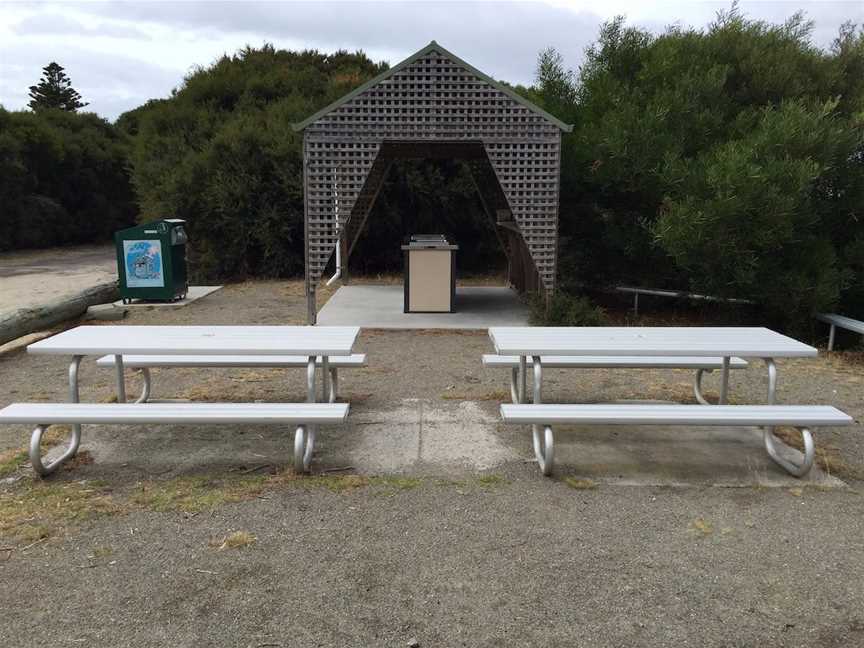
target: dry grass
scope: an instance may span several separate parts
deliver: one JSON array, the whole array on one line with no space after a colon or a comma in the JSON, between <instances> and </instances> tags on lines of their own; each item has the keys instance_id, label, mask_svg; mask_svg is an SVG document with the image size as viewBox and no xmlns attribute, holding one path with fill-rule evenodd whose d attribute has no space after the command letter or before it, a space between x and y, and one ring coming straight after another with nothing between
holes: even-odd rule
<instances>
[{"instance_id":1,"label":"dry grass","mask_svg":"<svg viewBox=\"0 0 864 648\"><path fill-rule=\"evenodd\" d=\"M851 479L864 481L864 466L851 464L846 461L837 447L830 445L817 443L815 451L815 461L824 472L842 479ZM796 429L789 427L778 427L774 429L774 436L787 445L803 452L804 448L800 433Z\"/></svg>"},{"instance_id":2,"label":"dry grass","mask_svg":"<svg viewBox=\"0 0 864 648\"><path fill-rule=\"evenodd\" d=\"M50 483L33 479L28 487L5 493L0 493L0 535L21 543L31 542L43 538L57 535L69 526L104 515L109 515L124 511L123 507L115 501L109 489L94 482Z\"/></svg>"},{"instance_id":3,"label":"dry grass","mask_svg":"<svg viewBox=\"0 0 864 648\"><path fill-rule=\"evenodd\" d=\"M569 487L578 490L594 490L598 487L597 483L592 480L573 477L566 477L563 482L569 486Z\"/></svg>"},{"instance_id":4,"label":"dry grass","mask_svg":"<svg viewBox=\"0 0 864 648\"><path fill-rule=\"evenodd\" d=\"M510 402L510 395L509 391L501 390L495 390L489 392L473 394L450 392L445 392L439 396L440 399L445 400L487 401Z\"/></svg>"},{"instance_id":5,"label":"dry grass","mask_svg":"<svg viewBox=\"0 0 864 648\"><path fill-rule=\"evenodd\" d=\"M714 530L712 523L700 517L690 523L690 531L691 533L700 537L705 537L711 535Z\"/></svg>"},{"instance_id":6,"label":"dry grass","mask_svg":"<svg viewBox=\"0 0 864 648\"><path fill-rule=\"evenodd\" d=\"M221 539L215 542L211 541L210 545L220 551L228 549L236 549L248 547L255 543L257 539L255 536L247 531L240 530L230 533Z\"/></svg>"},{"instance_id":7,"label":"dry grass","mask_svg":"<svg viewBox=\"0 0 864 648\"><path fill-rule=\"evenodd\" d=\"M16 472L29 461L28 446L21 446L23 447L0 452L0 478L8 476ZM66 425L52 425L47 428L42 437L41 444L43 451L59 444L64 441L71 431L70 427Z\"/></svg>"},{"instance_id":8,"label":"dry grass","mask_svg":"<svg viewBox=\"0 0 864 648\"><path fill-rule=\"evenodd\" d=\"M488 474L482 475L477 478L477 482L482 488L489 489L507 485L511 482L501 475L496 473L492 473Z\"/></svg>"},{"instance_id":9,"label":"dry grass","mask_svg":"<svg viewBox=\"0 0 864 648\"><path fill-rule=\"evenodd\" d=\"M203 476L181 477L165 481L151 481L139 483L130 498L130 502L145 509L162 512L171 511L197 512L233 502L249 499L261 493L269 483L269 477L256 475L221 478Z\"/></svg>"}]
</instances>

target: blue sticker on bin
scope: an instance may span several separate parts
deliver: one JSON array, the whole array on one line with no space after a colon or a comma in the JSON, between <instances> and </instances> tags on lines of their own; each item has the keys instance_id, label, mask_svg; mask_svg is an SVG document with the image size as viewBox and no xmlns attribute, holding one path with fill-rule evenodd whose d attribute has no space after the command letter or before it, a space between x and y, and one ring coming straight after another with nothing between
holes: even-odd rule
<instances>
[{"instance_id":1,"label":"blue sticker on bin","mask_svg":"<svg viewBox=\"0 0 864 648\"><path fill-rule=\"evenodd\" d=\"M130 240L123 242L123 248L126 272L126 285L131 288L156 287L164 287L164 278L163 274L161 240Z\"/></svg>"}]
</instances>

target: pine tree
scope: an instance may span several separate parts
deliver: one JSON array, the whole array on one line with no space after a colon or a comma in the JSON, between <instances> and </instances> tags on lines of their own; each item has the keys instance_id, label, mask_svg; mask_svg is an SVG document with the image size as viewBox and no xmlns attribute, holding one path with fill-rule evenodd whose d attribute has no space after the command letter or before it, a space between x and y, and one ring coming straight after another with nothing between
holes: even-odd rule
<instances>
[{"instance_id":1,"label":"pine tree","mask_svg":"<svg viewBox=\"0 0 864 648\"><path fill-rule=\"evenodd\" d=\"M31 99L28 105L32 110L36 111L41 109L52 108L73 112L90 104L81 102L81 95L71 86L71 82L65 73L64 68L55 62L51 62L48 66L43 68L43 75L38 85L30 87L29 95Z\"/></svg>"}]
</instances>

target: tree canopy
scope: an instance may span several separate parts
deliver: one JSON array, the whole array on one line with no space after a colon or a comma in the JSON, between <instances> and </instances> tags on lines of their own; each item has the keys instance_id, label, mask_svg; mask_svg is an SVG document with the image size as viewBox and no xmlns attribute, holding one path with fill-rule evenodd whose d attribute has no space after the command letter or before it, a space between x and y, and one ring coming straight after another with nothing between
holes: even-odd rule
<instances>
[{"instance_id":1,"label":"tree canopy","mask_svg":"<svg viewBox=\"0 0 864 648\"><path fill-rule=\"evenodd\" d=\"M75 112L79 109L85 107L90 104L81 101L81 96L71 85L71 81L65 73L64 68L55 62L51 63L43 68L43 75L38 84L29 88L30 101L28 105L32 110L55 109L71 112Z\"/></svg>"},{"instance_id":2,"label":"tree canopy","mask_svg":"<svg viewBox=\"0 0 864 648\"><path fill-rule=\"evenodd\" d=\"M751 298L763 306L770 321L783 325L808 321L813 312L837 307L864 316L864 94L861 74L864 63L864 33L847 24L829 53L810 44L811 24L799 13L780 26L747 19L734 7L704 30L672 28L658 36L626 25L622 17L605 24L569 89L561 90L561 70L544 71L535 91L542 106L577 126L564 140L561 209L561 279L574 286L622 282L706 292L724 297Z\"/></svg>"},{"instance_id":3,"label":"tree canopy","mask_svg":"<svg viewBox=\"0 0 864 648\"><path fill-rule=\"evenodd\" d=\"M77 244L108 240L115 230L134 224L137 210L127 168L128 141L114 126L93 114L77 114L56 110L33 112L25 111L9 112L0 107L0 250Z\"/></svg>"}]
</instances>

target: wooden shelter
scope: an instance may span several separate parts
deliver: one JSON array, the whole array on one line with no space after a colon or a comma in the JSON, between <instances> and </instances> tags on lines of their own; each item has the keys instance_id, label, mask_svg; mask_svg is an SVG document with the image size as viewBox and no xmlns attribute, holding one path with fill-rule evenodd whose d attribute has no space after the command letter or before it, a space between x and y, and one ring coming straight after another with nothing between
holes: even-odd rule
<instances>
[{"instance_id":1,"label":"wooden shelter","mask_svg":"<svg viewBox=\"0 0 864 648\"><path fill-rule=\"evenodd\" d=\"M450 158L466 160L487 212L496 224L496 230L508 260L508 279L520 291L539 291L549 296L555 289L560 168L561 131L570 132L572 128L433 42L418 52L295 126L304 132L305 273L309 323L316 323L316 288L336 248L345 268L393 160L403 158Z\"/></svg>"}]
</instances>

